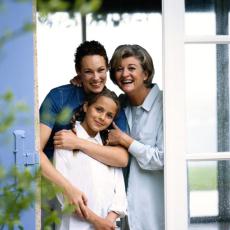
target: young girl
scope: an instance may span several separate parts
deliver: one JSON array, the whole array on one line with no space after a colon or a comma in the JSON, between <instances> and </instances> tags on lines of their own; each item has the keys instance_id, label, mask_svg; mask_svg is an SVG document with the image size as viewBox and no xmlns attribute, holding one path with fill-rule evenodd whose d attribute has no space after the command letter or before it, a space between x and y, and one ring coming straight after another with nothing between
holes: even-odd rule
<instances>
[{"instance_id":1,"label":"young girl","mask_svg":"<svg viewBox=\"0 0 230 230\"><path fill-rule=\"evenodd\" d=\"M127 204L123 177L121 169L108 166L90 157L82 151L73 151L61 149L56 149L54 153L54 165L70 182L84 193L87 200L87 209L88 217L85 219L74 214L67 216L62 216L62 220L58 230L72 230L76 229L83 230L88 230L92 229L101 230L109 230L115 229L115 223L117 218L122 217L126 214L126 208ZM119 110L119 102L115 93L105 88L101 93L88 95L82 109L78 110L73 117L78 139L86 139L92 142L102 145L106 142L106 129L110 126ZM64 200L63 195L59 194L58 199L62 206L64 205Z\"/></svg>"}]
</instances>

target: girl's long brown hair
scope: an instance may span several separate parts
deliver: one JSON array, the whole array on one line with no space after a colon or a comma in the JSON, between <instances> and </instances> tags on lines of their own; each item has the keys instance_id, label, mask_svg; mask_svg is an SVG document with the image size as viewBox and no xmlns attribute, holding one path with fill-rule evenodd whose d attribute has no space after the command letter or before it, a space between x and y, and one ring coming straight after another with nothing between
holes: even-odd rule
<instances>
[{"instance_id":1,"label":"girl's long brown hair","mask_svg":"<svg viewBox=\"0 0 230 230\"><path fill-rule=\"evenodd\" d=\"M102 96L107 97L113 100L117 106L117 108L116 115L117 115L120 109L120 104L119 99L115 93L105 87L101 92L96 94L94 93L90 93L86 95L85 101L88 105L89 106L93 104ZM83 105L80 105L82 106L76 108L73 115L70 123L71 123L72 128L75 128L75 124L77 120L78 121L83 122L83 121L85 117L85 113L83 109ZM108 137L108 130L112 129L112 125L110 125L106 130L102 130L100 133L102 140L104 146Z\"/></svg>"}]
</instances>

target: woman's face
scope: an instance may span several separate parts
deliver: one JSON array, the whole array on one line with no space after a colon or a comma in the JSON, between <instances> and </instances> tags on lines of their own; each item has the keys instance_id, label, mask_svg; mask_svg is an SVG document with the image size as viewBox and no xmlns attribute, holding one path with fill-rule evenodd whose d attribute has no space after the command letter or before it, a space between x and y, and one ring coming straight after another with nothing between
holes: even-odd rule
<instances>
[{"instance_id":1,"label":"woman's face","mask_svg":"<svg viewBox=\"0 0 230 230\"><path fill-rule=\"evenodd\" d=\"M112 122L117 112L117 106L115 102L110 98L104 96L100 96L96 101L96 102L90 105L84 104L84 108L85 116L84 120L82 123L82 125L87 132L90 136L94 136L99 132L107 128Z\"/></svg>"},{"instance_id":2,"label":"woman's face","mask_svg":"<svg viewBox=\"0 0 230 230\"><path fill-rule=\"evenodd\" d=\"M121 61L120 66L116 69L115 74L116 81L118 85L124 93L129 94L136 93L140 93L143 88L147 88L146 87L143 81L147 79L147 74L143 69L141 65L139 60L135 57L131 57L123 58Z\"/></svg>"},{"instance_id":3,"label":"woman's face","mask_svg":"<svg viewBox=\"0 0 230 230\"><path fill-rule=\"evenodd\" d=\"M80 77L83 87L86 93L93 92L93 93L97 93L101 92L105 85L106 81L107 73L107 69L105 60L103 56L97 55L88 55L84 57L83 58L81 62L81 69L77 73Z\"/></svg>"}]
</instances>

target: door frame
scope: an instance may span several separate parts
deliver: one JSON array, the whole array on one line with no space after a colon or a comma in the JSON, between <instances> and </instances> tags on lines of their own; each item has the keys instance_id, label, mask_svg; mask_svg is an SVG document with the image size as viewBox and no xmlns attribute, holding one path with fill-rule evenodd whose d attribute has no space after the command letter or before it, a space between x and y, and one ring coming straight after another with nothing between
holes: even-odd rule
<instances>
[{"instance_id":1,"label":"door frame","mask_svg":"<svg viewBox=\"0 0 230 230\"><path fill-rule=\"evenodd\" d=\"M186 118L185 89L185 53L184 48L186 44L230 44L230 36L225 35L205 36L186 36L184 28L185 3L184 0L177 0L176 2L171 0L162 0L162 18L163 22L162 27L163 34L162 38L163 52L163 72L164 112L164 134L165 138L164 142L165 146L165 230L183 230L188 229L189 223L187 176L187 161L230 160L230 152L207 153L191 154L186 154L186 143L187 139L186 134Z\"/></svg>"}]
</instances>

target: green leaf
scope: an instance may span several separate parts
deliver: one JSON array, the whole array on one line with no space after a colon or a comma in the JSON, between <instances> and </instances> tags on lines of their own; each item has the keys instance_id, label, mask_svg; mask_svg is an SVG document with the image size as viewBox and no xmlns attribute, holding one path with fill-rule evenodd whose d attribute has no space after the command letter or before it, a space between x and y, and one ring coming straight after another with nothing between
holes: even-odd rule
<instances>
[{"instance_id":1,"label":"green leaf","mask_svg":"<svg viewBox=\"0 0 230 230\"><path fill-rule=\"evenodd\" d=\"M21 112L28 112L29 111L29 107L25 104L27 103L21 102L17 102L16 105L16 110L20 111Z\"/></svg>"},{"instance_id":2,"label":"green leaf","mask_svg":"<svg viewBox=\"0 0 230 230\"><path fill-rule=\"evenodd\" d=\"M1 35L0 38L0 48L10 39L12 38L14 33L10 30L8 30L4 32L5 33Z\"/></svg>"},{"instance_id":3,"label":"green leaf","mask_svg":"<svg viewBox=\"0 0 230 230\"><path fill-rule=\"evenodd\" d=\"M12 91L8 91L3 95L1 96L3 99L4 100L7 102L9 102L13 100L14 96Z\"/></svg>"},{"instance_id":4,"label":"green leaf","mask_svg":"<svg viewBox=\"0 0 230 230\"><path fill-rule=\"evenodd\" d=\"M72 111L69 107L65 107L58 116L57 118L57 122L60 124L70 123L69 122L72 116Z\"/></svg>"},{"instance_id":5,"label":"green leaf","mask_svg":"<svg viewBox=\"0 0 230 230\"><path fill-rule=\"evenodd\" d=\"M19 230L24 230L24 228L21 224L19 225L18 226Z\"/></svg>"},{"instance_id":6,"label":"green leaf","mask_svg":"<svg viewBox=\"0 0 230 230\"><path fill-rule=\"evenodd\" d=\"M27 22L29 23L26 23L24 24L22 29L23 29L24 32L29 32L34 31L35 27L35 24L33 23Z\"/></svg>"}]
</instances>

